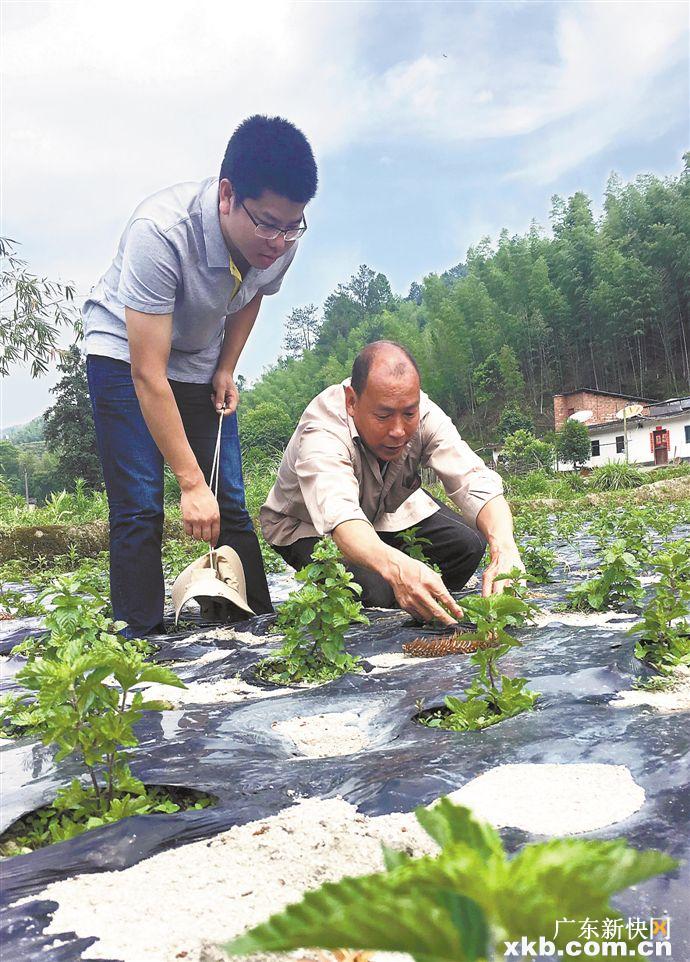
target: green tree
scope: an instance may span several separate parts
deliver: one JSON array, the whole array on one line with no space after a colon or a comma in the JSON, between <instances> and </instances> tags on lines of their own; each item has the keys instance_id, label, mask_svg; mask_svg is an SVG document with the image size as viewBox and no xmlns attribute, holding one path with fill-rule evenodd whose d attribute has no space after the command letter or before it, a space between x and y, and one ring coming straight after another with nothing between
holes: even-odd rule
<instances>
[{"instance_id":1,"label":"green tree","mask_svg":"<svg viewBox=\"0 0 690 962\"><path fill-rule=\"evenodd\" d=\"M42 414L24 424L15 426L5 429L4 434L4 438L17 445L44 441L45 422Z\"/></svg>"},{"instance_id":2,"label":"green tree","mask_svg":"<svg viewBox=\"0 0 690 962\"><path fill-rule=\"evenodd\" d=\"M318 316L318 309L313 303L303 307L299 307L292 310L285 323L284 348L288 355L294 357L300 357L304 352L313 348L316 342L321 322Z\"/></svg>"},{"instance_id":3,"label":"green tree","mask_svg":"<svg viewBox=\"0 0 690 962\"><path fill-rule=\"evenodd\" d=\"M548 443L538 439L529 431L521 429L506 437L504 446L501 452L501 458L510 470L516 473L539 469L552 470L555 454L553 447Z\"/></svg>"},{"instance_id":4,"label":"green tree","mask_svg":"<svg viewBox=\"0 0 690 962\"><path fill-rule=\"evenodd\" d=\"M9 440L0 440L0 475L9 485L12 491L20 494L20 490L17 486L20 476L20 459L21 449Z\"/></svg>"},{"instance_id":5,"label":"green tree","mask_svg":"<svg viewBox=\"0 0 690 962\"><path fill-rule=\"evenodd\" d=\"M482 404L490 401L500 392L502 385L502 378L499 357L492 352L475 370L472 376L472 382L474 390L474 399L477 404Z\"/></svg>"},{"instance_id":6,"label":"green tree","mask_svg":"<svg viewBox=\"0 0 690 962\"><path fill-rule=\"evenodd\" d=\"M507 436L519 430L524 430L532 433L534 429L534 423L531 416L514 403L505 406L500 418L497 431L499 440L504 441Z\"/></svg>"},{"instance_id":7,"label":"green tree","mask_svg":"<svg viewBox=\"0 0 690 962\"><path fill-rule=\"evenodd\" d=\"M57 455L58 470L62 486L69 489L78 478L83 478L90 488L102 487L102 475L89 397L85 363L80 349L74 344L68 350L62 353L58 368L62 376L58 383L51 391L56 397L55 404L45 412L45 440L49 451Z\"/></svg>"},{"instance_id":8,"label":"green tree","mask_svg":"<svg viewBox=\"0 0 690 962\"><path fill-rule=\"evenodd\" d=\"M243 450L250 462L255 462L263 457L272 457L282 452L291 436L295 425L285 405L278 402L265 401L250 409L241 410L240 419L240 434Z\"/></svg>"},{"instance_id":9,"label":"green tree","mask_svg":"<svg viewBox=\"0 0 690 962\"><path fill-rule=\"evenodd\" d=\"M416 281L411 284L406 300L411 301L421 307L423 300L423 287Z\"/></svg>"},{"instance_id":10,"label":"green tree","mask_svg":"<svg viewBox=\"0 0 690 962\"><path fill-rule=\"evenodd\" d=\"M346 288L349 295L361 308L364 314L378 314L388 306L393 296L388 280L384 274L375 272L366 265L360 265L356 274L352 276Z\"/></svg>"},{"instance_id":11,"label":"green tree","mask_svg":"<svg viewBox=\"0 0 690 962\"><path fill-rule=\"evenodd\" d=\"M32 377L46 372L50 360L57 345L60 326L78 326L78 315L73 305L74 291L73 286L38 277L27 271L27 262L16 256L17 242L7 238L0 238L0 254L2 265L0 272L0 376L6 377L13 363L30 362Z\"/></svg>"},{"instance_id":12,"label":"green tree","mask_svg":"<svg viewBox=\"0 0 690 962\"><path fill-rule=\"evenodd\" d=\"M506 344L501 349L498 355L498 362L504 395L510 402L517 403L525 397L525 381L513 348Z\"/></svg>"},{"instance_id":13,"label":"green tree","mask_svg":"<svg viewBox=\"0 0 690 962\"><path fill-rule=\"evenodd\" d=\"M591 453L591 444L589 432L585 425L575 420L567 419L557 434L557 444L556 448L559 459L565 462L572 462L574 469L585 464L589 460Z\"/></svg>"}]
</instances>

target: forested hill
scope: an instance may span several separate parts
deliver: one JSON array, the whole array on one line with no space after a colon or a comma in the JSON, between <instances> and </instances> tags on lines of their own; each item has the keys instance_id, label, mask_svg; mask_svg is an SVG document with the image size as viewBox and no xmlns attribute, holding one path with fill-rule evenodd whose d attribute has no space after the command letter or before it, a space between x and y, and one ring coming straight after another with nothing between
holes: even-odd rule
<instances>
[{"instance_id":1,"label":"forested hill","mask_svg":"<svg viewBox=\"0 0 690 962\"><path fill-rule=\"evenodd\" d=\"M440 276L432 275L413 285L407 297L394 296L385 276L365 267L328 297L320 312L313 304L293 311L288 321L284 356L250 389L244 391L240 410L245 447L282 446L308 401L323 388L348 376L354 354L368 341L386 337L404 343L419 360L423 387L456 421L476 445L495 440L499 434L499 420L506 407L517 408L533 419L539 432L551 426L552 394L583 386L652 398L674 396L690 391L690 153L685 155L685 170L677 177L663 180L645 175L626 185L613 174L605 191L603 216L596 222L590 199L582 193L552 200L550 235L535 225L522 237L502 233L496 246L486 237L468 251L466 262Z\"/></svg>"}]
</instances>

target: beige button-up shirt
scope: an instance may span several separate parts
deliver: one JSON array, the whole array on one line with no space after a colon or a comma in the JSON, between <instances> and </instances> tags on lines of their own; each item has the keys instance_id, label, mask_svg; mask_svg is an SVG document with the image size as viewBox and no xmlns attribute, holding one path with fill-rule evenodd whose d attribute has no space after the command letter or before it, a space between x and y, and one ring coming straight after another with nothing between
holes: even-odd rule
<instances>
[{"instance_id":1,"label":"beige button-up shirt","mask_svg":"<svg viewBox=\"0 0 690 962\"><path fill-rule=\"evenodd\" d=\"M420 399L420 424L398 460L388 462L383 473L376 457L364 444L346 410L344 386L350 384L348 379L324 390L308 405L284 453L276 480L260 513L260 524L265 538L272 545L287 545L306 537L320 537L331 533L341 523L355 519L367 522L377 531L400 531L415 525L437 511L439 505L421 489L420 467L432 467L467 523L476 526L476 516L487 501L504 493L500 475L487 467L462 439L450 418L422 392Z\"/></svg>"}]
</instances>

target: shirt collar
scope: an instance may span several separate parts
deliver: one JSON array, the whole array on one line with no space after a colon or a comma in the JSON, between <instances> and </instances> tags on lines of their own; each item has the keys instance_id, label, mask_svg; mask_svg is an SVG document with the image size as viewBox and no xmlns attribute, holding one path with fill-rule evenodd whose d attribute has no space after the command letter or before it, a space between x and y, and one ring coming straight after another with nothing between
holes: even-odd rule
<instances>
[{"instance_id":1,"label":"shirt collar","mask_svg":"<svg viewBox=\"0 0 690 962\"><path fill-rule=\"evenodd\" d=\"M206 254L207 265L211 268L221 268L228 270L230 257L220 227L218 205L218 178L213 178L203 190L201 198L201 207L202 225Z\"/></svg>"}]
</instances>

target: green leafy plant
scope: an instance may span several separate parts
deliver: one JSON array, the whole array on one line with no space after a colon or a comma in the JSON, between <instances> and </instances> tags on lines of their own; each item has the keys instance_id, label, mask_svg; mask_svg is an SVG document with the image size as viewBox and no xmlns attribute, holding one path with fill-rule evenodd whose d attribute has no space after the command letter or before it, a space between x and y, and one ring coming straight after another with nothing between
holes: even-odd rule
<instances>
[{"instance_id":1,"label":"green leafy plant","mask_svg":"<svg viewBox=\"0 0 690 962\"><path fill-rule=\"evenodd\" d=\"M123 623L111 622L104 613L106 601L91 593L75 578L61 577L38 598L44 608L47 636L20 644L12 651L27 656L27 663L15 676L23 691L20 695L5 697L0 705L0 722L17 731L33 735L57 749L56 762L72 755L82 762L87 780L85 785L77 779L58 793L54 802L39 814L34 812L0 841L9 845L9 852L69 838L84 831L131 814L175 810L158 790L151 794L129 769L127 752L139 743L133 728L146 711L159 711L170 707L165 701L147 700L138 687L147 682L184 688L183 683L169 668L146 661L146 642L126 641L116 633Z\"/></svg>"},{"instance_id":2,"label":"green leafy plant","mask_svg":"<svg viewBox=\"0 0 690 962\"><path fill-rule=\"evenodd\" d=\"M563 462L571 462L575 470L587 463L591 455L591 442L588 428L583 424L575 420L567 419L556 435L556 448L559 459Z\"/></svg>"},{"instance_id":3,"label":"green leafy plant","mask_svg":"<svg viewBox=\"0 0 690 962\"><path fill-rule=\"evenodd\" d=\"M526 689L527 681L523 678L511 678L500 673L497 661L512 648L521 644L505 628L522 626L531 618L535 610L533 604L516 595L525 591L521 587L485 597L470 596L463 599L463 610L476 625L476 630L462 637L482 644L470 659L478 671L462 699L454 696L446 696L443 708L420 714L419 720L428 727L457 731L480 730L532 708L539 694ZM517 579L525 575L515 570L503 577Z\"/></svg>"},{"instance_id":4,"label":"green leafy plant","mask_svg":"<svg viewBox=\"0 0 690 962\"><path fill-rule=\"evenodd\" d=\"M627 602L640 603L644 593L639 576L639 565L634 555L628 551L625 541L617 541L604 552L602 565L598 576L587 580L568 591L565 607L572 610L591 611L600 611L607 607L619 608Z\"/></svg>"},{"instance_id":5,"label":"green leafy plant","mask_svg":"<svg viewBox=\"0 0 690 962\"><path fill-rule=\"evenodd\" d=\"M549 471L553 465L555 457L555 452L553 446L547 442L536 438L530 431L519 429L506 437L500 456L511 472L524 472L537 469Z\"/></svg>"},{"instance_id":6,"label":"green leafy plant","mask_svg":"<svg viewBox=\"0 0 690 962\"><path fill-rule=\"evenodd\" d=\"M357 878L349 877L306 893L299 903L293 904L224 946L229 955L288 951L300 948L338 949L343 946L365 950L409 953L418 962L493 962L506 957L506 943L548 936L557 953L574 936L571 928L555 925L559 919L620 920L622 916L609 904L612 895L653 876L673 870L678 862L660 852L634 850L625 840L559 839L524 846L515 856L509 857L496 830L474 818L470 811L443 798L431 808L418 808L415 814L422 827L441 846L439 855L412 859L407 854L384 847L385 871ZM642 938L625 934L619 938L632 948Z\"/></svg>"},{"instance_id":7,"label":"green leafy plant","mask_svg":"<svg viewBox=\"0 0 690 962\"><path fill-rule=\"evenodd\" d=\"M609 461L607 464L594 468L588 482L590 487L597 491L613 491L638 487L643 484L644 479L641 471L633 465L625 462L619 462Z\"/></svg>"},{"instance_id":8,"label":"green leafy plant","mask_svg":"<svg viewBox=\"0 0 690 962\"><path fill-rule=\"evenodd\" d=\"M106 805L76 779L65 789L60 792L54 802L24 816L11 826L0 838L0 857L26 854L39 848L74 837L84 832L119 820L130 815L171 814L181 811L203 809L213 804L214 799L204 792L173 786L146 786L130 774L121 779L110 803Z\"/></svg>"},{"instance_id":9,"label":"green leafy plant","mask_svg":"<svg viewBox=\"0 0 690 962\"><path fill-rule=\"evenodd\" d=\"M520 553L527 572L537 583L545 583L551 580L550 577L556 562L556 553L547 546L536 542L521 545Z\"/></svg>"},{"instance_id":10,"label":"green leafy plant","mask_svg":"<svg viewBox=\"0 0 690 962\"><path fill-rule=\"evenodd\" d=\"M18 618L33 617L41 614L42 609L35 599L30 597L23 590L9 587L5 585L0 585L0 613L11 618Z\"/></svg>"},{"instance_id":11,"label":"green leafy plant","mask_svg":"<svg viewBox=\"0 0 690 962\"><path fill-rule=\"evenodd\" d=\"M519 540L520 554L528 574L534 582L544 583L550 580L550 575L556 563L556 556L550 545L552 531L549 519L546 515L535 514L523 520L520 524L520 535Z\"/></svg>"},{"instance_id":12,"label":"green leafy plant","mask_svg":"<svg viewBox=\"0 0 690 962\"><path fill-rule=\"evenodd\" d=\"M162 563L165 578L172 581L190 564L201 556L204 552L203 548L198 541L190 537L180 539L174 538L165 539L162 546ZM208 553L208 545L205 552Z\"/></svg>"},{"instance_id":13,"label":"green leafy plant","mask_svg":"<svg viewBox=\"0 0 690 962\"><path fill-rule=\"evenodd\" d=\"M316 544L312 553L312 562L297 572L296 577L304 586L291 594L280 609L274 630L285 634L283 644L276 655L259 662L257 673L266 680L279 683L322 682L336 678L347 672L359 670L359 660L348 654L344 645L344 636L351 622L369 623L361 611L362 606L358 598L361 590L340 560L339 550L332 540L324 538Z\"/></svg>"},{"instance_id":14,"label":"green leafy plant","mask_svg":"<svg viewBox=\"0 0 690 962\"><path fill-rule=\"evenodd\" d=\"M596 539L600 551L605 551L608 546L615 542L623 543L627 552L631 554L641 563L648 561L652 552L652 542L649 513L644 507L631 505L615 510L608 508L601 510L592 522L590 530Z\"/></svg>"},{"instance_id":15,"label":"green leafy plant","mask_svg":"<svg viewBox=\"0 0 690 962\"><path fill-rule=\"evenodd\" d=\"M661 672L667 672L676 665L690 665L690 538L671 543L664 551L658 553L653 560L652 568L660 577L652 598L643 610L641 621L630 631L642 636L635 646L635 656L654 665Z\"/></svg>"},{"instance_id":16,"label":"green leafy plant","mask_svg":"<svg viewBox=\"0 0 690 962\"><path fill-rule=\"evenodd\" d=\"M569 509L559 512L556 516L554 522L555 531L558 537L566 542L570 542L576 533L579 532L583 524L583 519L581 511L574 511Z\"/></svg>"},{"instance_id":17,"label":"green leafy plant","mask_svg":"<svg viewBox=\"0 0 690 962\"><path fill-rule=\"evenodd\" d=\"M431 540L418 534L419 528L415 526L400 532L398 536L403 543L403 551L411 558L427 565L440 574L440 568L436 565L430 562L424 552L424 546L432 546Z\"/></svg>"},{"instance_id":18,"label":"green leafy plant","mask_svg":"<svg viewBox=\"0 0 690 962\"><path fill-rule=\"evenodd\" d=\"M681 524L683 519L683 513L680 505L656 503L658 504L644 506L644 511L647 524L658 534L665 539L669 537L675 528Z\"/></svg>"}]
</instances>

